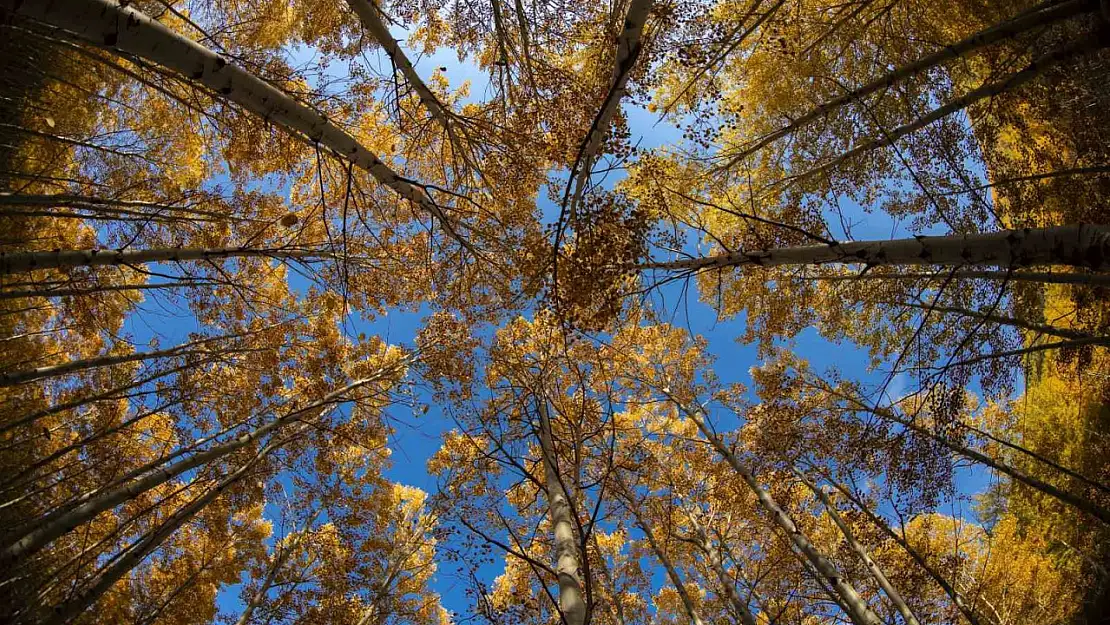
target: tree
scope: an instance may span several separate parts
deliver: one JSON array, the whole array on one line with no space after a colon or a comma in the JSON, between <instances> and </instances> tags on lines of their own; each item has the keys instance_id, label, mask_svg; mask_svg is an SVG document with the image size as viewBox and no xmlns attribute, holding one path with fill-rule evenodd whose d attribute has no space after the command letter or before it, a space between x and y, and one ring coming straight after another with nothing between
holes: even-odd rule
<instances>
[{"instance_id":1,"label":"tree","mask_svg":"<svg viewBox=\"0 0 1110 625\"><path fill-rule=\"evenodd\" d=\"M1106 3L1095 0L1022 1L628 0L593 2L514 0L14 0L0 4L0 619L21 623L446 625L467 622L585 625L968 623L972 625L1083 625L1107 605L1110 505L1106 456L1108 227Z\"/></svg>"}]
</instances>

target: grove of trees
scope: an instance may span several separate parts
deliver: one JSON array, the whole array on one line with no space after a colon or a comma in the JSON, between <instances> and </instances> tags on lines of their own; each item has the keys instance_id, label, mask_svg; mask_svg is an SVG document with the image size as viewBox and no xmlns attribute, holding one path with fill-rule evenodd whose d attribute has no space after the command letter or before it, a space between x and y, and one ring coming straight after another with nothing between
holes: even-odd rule
<instances>
[{"instance_id":1,"label":"grove of trees","mask_svg":"<svg viewBox=\"0 0 1110 625\"><path fill-rule=\"evenodd\" d=\"M464 625L819 625L1095 625L1110 617L1110 1L1092 0L0 0L0 623ZM425 489L398 478L407 432L428 441Z\"/></svg>"}]
</instances>

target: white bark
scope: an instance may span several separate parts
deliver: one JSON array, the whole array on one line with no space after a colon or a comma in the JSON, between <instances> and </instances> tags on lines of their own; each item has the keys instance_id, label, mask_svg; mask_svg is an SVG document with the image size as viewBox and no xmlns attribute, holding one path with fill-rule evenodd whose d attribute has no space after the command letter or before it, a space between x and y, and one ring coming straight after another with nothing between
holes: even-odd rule
<instances>
[{"instance_id":1,"label":"white bark","mask_svg":"<svg viewBox=\"0 0 1110 625\"><path fill-rule=\"evenodd\" d=\"M704 621L700 617L679 573L671 561L656 540L649 526L642 520L637 512L632 511L640 528L644 533L653 551L663 566L672 584L678 593L688 617L691 625L704 625Z\"/></svg>"},{"instance_id":2,"label":"white bark","mask_svg":"<svg viewBox=\"0 0 1110 625\"><path fill-rule=\"evenodd\" d=\"M750 468L735 455L708 426L698 408L693 410L678 402L674 403L690 418L718 453L723 456L754 493L759 503L771 517L774 523L782 529L793 544L820 575L825 580L831 584L838 598L843 604L846 612L855 625L882 625L882 621L871 609L855 589L843 576L834 564L823 555L809 540L786 511L781 508L766 489L757 481Z\"/></svg>"},{"instance_id":3,"label":"white bark","mask_svg":"<svg viewBox=\"0 0 1110 625\"><path fill-rule=\"evenodd\" d=\"M623 29L617 40L617 47L610 89L602 106L594 120L575 164L577 168L572 172L574 189L571 205L576 205L580 199L590 175L597 153L624 96L627 92L627 82L641 50L641 37L643 28L653 4L653 0L631 0L623 25Z\"/></svg>"},{"instance_id":4,"label":"white bark","mask_svg":"<svg viewBox=\"0 0 1110 625\"><path fill-rule=\"evenodd\" d=\"M902 547L918 565L922 567L945 592L965 617L971 625L981 625L978 617L964 598L917 550L910 545L904 536L895 531L874 512L847 489L847 487L831 479L825 474L826 479L849 500L856 504L882 532Z\"/></svg>"},{"instance_id":5,"label":"white bark","mask_svg":"<svg viewBox=\"0 0 1110 625\"><path fill-rule=\"evenodd\" d=\"M1002 231L984 234L933 236L874 241L859 241L724 253L708 257L642 264L637 268L668 270L702 270L750 265L764 267L792 265L857 264L871 266L939 265L944 266L992 266L1013 269L1041 265L1063 265L1101 270L1110 269L1110 227L1083 224L1077 225Z\"/></svg>"},{"instance_id":6,"label":"white bark","mask_svg":"<svg viewBox=\"0 0 1110 625\"><path fill-rule=\"evenodd\" d=\"M223 248L163 248L143 250L57 250L36 252L0 253L0 275L7 275L37 270L116 265L130 265L160 262L179 262L212 259L244 257L263 257L287 259L303 259L331 257L327 252L289 248L262 248L227 247Z\"/></svg>"},{"instance_id":7,"label":"white bark","mask_svg":"<svg viewBox=\"0 0 1110 625\"><path fill-rule=\"evenodd\" d=\"M559 608L566 625L583 625L587 613L579 575L578 545L574 535L574 524L571 516L572 512L567 495L557 470L549 413L545 400L537 400L540 423L539 434L545 474L545 486L554 538L556 565L559 587Z\"/></svg>"},{"instance_id":8,"label":"white bark","mask_svg":"<svg viewBox=\"0 0 1110 625\"><path fill-rule=\"evenodd\" d=\"M789 124L763 137L751 145L732 155L725 169L729 168L771 143L823 118L835 110L885 89L900 81L989 45L1008 39L1035 28L1040 28L1083 13L1094 11L1096 3L1089 0L1071 0L1042 11L1027 13L974 34L961 41L946 46L940 50L896 69L846 94L832 99L797 117Z\"/></svg>"},{"instance_id":9,"label":"white bark","mask_svg":"<svg viewBox=\"0 0 1110 625\"><path fill-rule=\"evenodd\" d=\"M1000 460L994 459L965 445L935 433L930 429L908 419L898 416L893 410L872 406L856 397L837 391L819 382L811 380L807 383L813 387L845 400L855 406L848 409L868 413L897 424L920 435L931 439L960 455L996 470L1025 485L1038 490L1093 516L1110 525L1110 510L1103 507L1089 500L1064 491L1035 477L1026 474Z\"/></svg>"},{"instance_id":10,"label":"white bark","mask_svg":"<svg viewBox=\"0 0 1110 625\"><path fill-rule=\"evenodd\" d=\"M164 541L226 490L241 479L260 461L289 440L274 441L264 447L245 464L223 479L213 488L173 514L155 530L127 548L126 553L99 576L89 590L55 608L50 617L44 621L44 625L62 625L90 607L97 601L117 582L151 553L159 547ZM302 433L309 427L303 424L297 433Z\"/></svg>"},{"instance_id":11,"label":"white bark","mask_svg":"<svg viewBox=\"0 0 1110 625\"><path fill-rule=\"evenodd\" d=\"M189 79L196 81L249 111L297 136L327 148L370 174L378 181L436 218L451 235L465 245L455 230L451 221L421 188L399 175L350 135L316 111L210 50L170 29L137 10L113 0L3 0L3 6L12 13L68 30L95 44L111 47L174 71Z\"/></svg>"},{"instance_id":12,"label":"white bark","mask_svg":"<svg viewBox=\"0 0 1110 625\"><path fill-rule=\"evenodd\" d=\"M156 468L104 492L94 491L77 499L70 505L46 515L28 532L0 552L0 563L8 565L18 562L42 549L51 541L69 532L115 506L169 481L192 469L223 457L258 441L268 434L292 422L306 418L306 413L319 412L333 404L344 400L346 394L377 379L370 377L353 382L300 409L295 410L236 438L164 467Z\"/></svg>"},{"instance_id":13,"label":"white bark","mask_svg":"<svg viewBox=\"0 0 1110 625\"><path fill-rule=\"evenodd\" d=\"M44 378L58 376L125 363L184 355L215 353L211 350L203 349L204 345L219 341L229 340L243 336L243 333L223 336L210 337L179 345L168 349L112 356L108 355L68 362L62 364L39 367L25 370L0 373L0 387L12 386Z\"/></svg>"},{"instance_id":14,"label":"white bark","mask_svg":"<svg viewBox=\"0 0 1110 625\"><path fill-rule=\"evenodd\" d=\"M800 471L795 469L796 476L809 488L814 492L821 501L830 517L840 530L849 546L864 563L872 576L903 618L906 625L920 625L920 621L916 617L881 569L873 560L867 550L855 537L851 530L840 515L830 498L820 487L812 482Z\"/></svg>"},{"instance_id":15,"label":"white bark","mask_svg":"<svg viewBox=\"0 0 1110 625\"><path fill-rule=\"evenodd\" d=\"M695 533L694 539L696 544L706 557L720 584L726 596L736 611L743 625L756 625L756 620L749 607L740 596L736 589L733 581L728 575L718 551L712 548L703 529L696 519L689 517Z\"/></svg>"},{"instance_id":16,"label":"white bark","mask_svg":"<svg viewBox=\"0 0 1110 625\"><path fill-rule=\"evenodd\" d=\"M395 38L390 33L387 24L383 21L380 7L372 0L347 0L348 5L353 9L368 32L380 45L414 90L431 115L444 129L454 142L455 138L449 114L437 97L421 78Z\"/></svg>"}]
</instances>

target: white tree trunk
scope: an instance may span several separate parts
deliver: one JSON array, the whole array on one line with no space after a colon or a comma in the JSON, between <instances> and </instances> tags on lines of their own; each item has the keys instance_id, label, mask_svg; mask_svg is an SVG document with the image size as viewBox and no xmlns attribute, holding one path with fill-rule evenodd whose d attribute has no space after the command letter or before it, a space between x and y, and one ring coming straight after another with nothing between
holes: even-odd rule
<instances>
[{"instance_id":1,"label":"white tree trunk","mask_svg":"<svg viewBox=\"0 0 1110 625\"><path fill-rule=\"evenodd\" d=\"M69 532L115 506L169 481L192 469L225 456L258 441L266 435L289 423L304 419L307 412L319 412L336 402L343 401L346 394L377 379L372 377L355 381L300 409L295 410L236 438L164 467L154 469L104 492L94 491L77 499L69 505L46 515L28 532L0 552L0 563L9 565L18 562L42 549L51 541Z\"/></svg>"},{"instance_id":2,"label":"white tree trunk","mask_svg":"<svg viewBox=\"0 0 1110 625\"><path fill-rule=\"evenodd\" d=\"M242 257L263 257L289 259L331 258L328 252L296 249L227 247L223 248L165 248L142 250L57 250L37 252L0 253L0 275L7 275L37 270L116 265L129 265L159 262L179 262L212 259Z\"/></svg>"},{"instance_id":3,"label":"white tree trunk","mask_svg":"<svg viewBox=\"0 0 1110 625\"><path fill-rule=\"evenodd\" d=\"M695 541L698 547L706 557L720 584L726 596L736 611L743 625L756 625L756 620L749 607L739 595L732 580L728 575L718 551L713 549L705 532L697 520L690 516L690 520L695 532Z\"/></svg>"},{"instance_id":4,"label":"white tree trunk","mask_svg":"<svg viewBox=\"0 0 1110 625\"><path fill-rule=\"evenodd\" d=\"M1077 225L1002 231L984 234L940 236L923 236L904 239L844 242L828 244L733 252L692 259L640 264L636 268L649 269L694 271L747 265L765 267L796 265L848 264L874 266L940 265L945 266L990 266L1014 269L1042 265L1061 265L1101 270L1110 269L1110 227L1083 224Z\"/></svg>"},{"instance_id":5,"label":"white tree trunk","mask_svg":"<svg viewBox=\"0 0 1110 625\"><path fill-rule=\"evenodd\" d=\"M774 523L782 529L794 545L825 581L831 584L837 596L844 606L846 612L855 625L882 625L882 621L871 609L851 584L847 581L834 564L818 551L792 519L777 503L755 478L752 472L721 440L710 428L699 412L701 408L691 409L676 401L675 404L690 418L718 453L723 456L754 493L759 503L771 517Z\"/></svg>"},{"instance_id":6,"label":"white tree trunk","mask_svg":"<svg viewBox=\"0 0 1110 625\"><path fill-rule=\"evenodd\" d=\"M594 120L575 164L576 170L572 171L574 190L571 205L576 205L580 199L593 168L594 161L620 103L627 91L627 82L641 50L641 37L643 29L654 0L631 0L624 22L622 31L618 38L610 89L602 106Z\"/></svg>"},{"instance_id":7,"label":"white tree trunk","mask_svg":"<svg viewBox=\"0 0 1110 625\"><path fill-rule=\"evenodd\" d=\"M880 567L874 561L866 549L854 536L851 530L840 515L830 498L820 487L812 482L801 471L794 469L795 474L821 501L830 517L843 534L849 546L865 564L872 576L902 616L907 625L920 625L919 621L905 602L900 593L896 590Z\"/></svg>"},{"instance_id":8,"label":"white tree trunk","mask_svg":"<svg viewBox=\"0 0 1110 625\"><path fill-rule=\"evenodd\" d=\"M883 533L897 543L941 587L961 612L971 625L980 625L979 618L965 599L918 551L909 544L904 536L893 529L864 503L857 498L847 487L831 479L828 475L823 475L829 482L849 500L853 502Z\"/></svg>"},{"instance_id":9,"label":"white tree trunk","mask_svg":"<svg viewBox=\"0 0 1110 625\"><path fill-rule=\"evenodd\" d=\"M95 44L114 48L174 71L205 86L247 110L297 136L324 147L369 173L378 181L436 218L453 237L463 241L456 233L451 221L421 188L399 175L350 135L316 111L210 50L170 29L137 10L113 0L3 0L3 6L12 13L68 30Z\"/></svg>"},{"instance_id":10,"label":"white tree trunk","mask_svg":"<svg viewBox=\"0 0 1110 625\"><path fill-rule=\"evenodd\" d=\"M812 387L849 402L856 407L848 409L868 413L897 424L922 436L932 439L955 453L994 469L1025 485L1052 496L1079 509L1110 525L1110 511L1094 502L1072 494L1030 475L1024 473L1000 460L994 459L967 446L940 435L917 423L899 416L892 410L873 406L857 398L837 391L819 382L811 380L806 383Z\"/></svg>"},{"instance_id":11,"label":"white tree trunk","mask_svg":"<svg viewBox=\"0 0 1110 625\"><path fill-rule=\"evenodd\" d=\"M395 38L390 33L387 24L382 20L381 9L373 0L347 0L348 5L353 9L368 32L379 44L408 82L432 116L444 128L454 143L455 139L448 111L421 78Z\"/></svg>"},{"instance_id":12,"label":"white tree trunk","mask_svg":"<svg viewBox=\"0 0 1110 625\"><path fill-rule=\"evenodd\" d=\"M649 526L642 520L637 512L633 511L637 523L647 539L651 548L667 573L669 579L679 595L685 609L691 625L704 625L704 621L700 617L679 573L656 540ZM635 504L629 503L630 507Z\"/></svg>"},{"instance_id":13,"label":"white tree trunk","mask_svg":"<svg viewBox=\"0 0 1110 625\"><path fill-rule=\"evenodd\" d=\"M554 538L556 565L559 587L559 609L567 625L581 625L585 622L586 610L581 583L578 575L579 561L579 549L575 538L571 507L557 469L549 414L546 402L542 397L537 400L540 423L539 434L545 474L545 486Z\"/></svg>"},{"instance_id":14,"label":"white tree trunk","mask_svg":"<svg viewBox=\"0 0 1110 625\"><path fill-rule=\"evenodd\" d=\"M226 490L241 479L260 461L290 439L274 441L261 449L245 464L224 478L213 488L176 512L156 529L128 547L123 555L103 573L99 576L89 590L53 609L50 617L44 621L44 625L62 625L90 607L97 601L118 581L161 545L164 541ZM298 435L308 429L309 425L302 425L298 431Z\"/></svg>"},{"instance_id":15,"label":"white tree trunk","mask_svg":"<svg viewBox=\"0 0 1110 625\"><path fill-rule=\"evenodd\" d=\"M242 349L234 350L227 349L214 351L202 348L205 344L242 337L244 333L204 338L167 349L121 355L106 355L59 364L34 368L25 370L0 373L0 387L13 386L44 378L58 376L125 363L184 355L242 351Z\"/></svg>"},{"instance_id":16,"label":"white tree trunk","mask_svg":"<svg viewBox=\"0 0 1110 625\"><path fill-rule=\"evenodd\" d=\"M1041 11L1029 12L974 34L961 41L945 46L938 51L902 66L848 93L828 101L792 120L790 124L764 136L753 144L732 155L725 169L731 167L744 158L753 154L767 145L800 129L826 116L837 109L885 89L900 81L979 49L1010 38L1035 28L1040 28L1077 15L1095 10L1098 4L1091 0L1071 0Z\"/></svg>"}]
</instances>

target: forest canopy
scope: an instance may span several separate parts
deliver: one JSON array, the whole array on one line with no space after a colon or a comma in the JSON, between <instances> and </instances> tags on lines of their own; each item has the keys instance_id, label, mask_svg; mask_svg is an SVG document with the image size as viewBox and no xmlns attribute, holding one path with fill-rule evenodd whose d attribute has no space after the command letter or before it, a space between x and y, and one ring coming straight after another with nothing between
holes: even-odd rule
<instances>
[{"instance_id":1,"label":"forest canopy","mask_svg":"<svg viewBox=\"0 0 1110 625\"><path fill-rule=\"evenodd\" d=\"M0 0L0 622L17 624L672 625L1096 625L1110 615L1110 12L1104 0Z\"/></svg>"}]
</instances>

